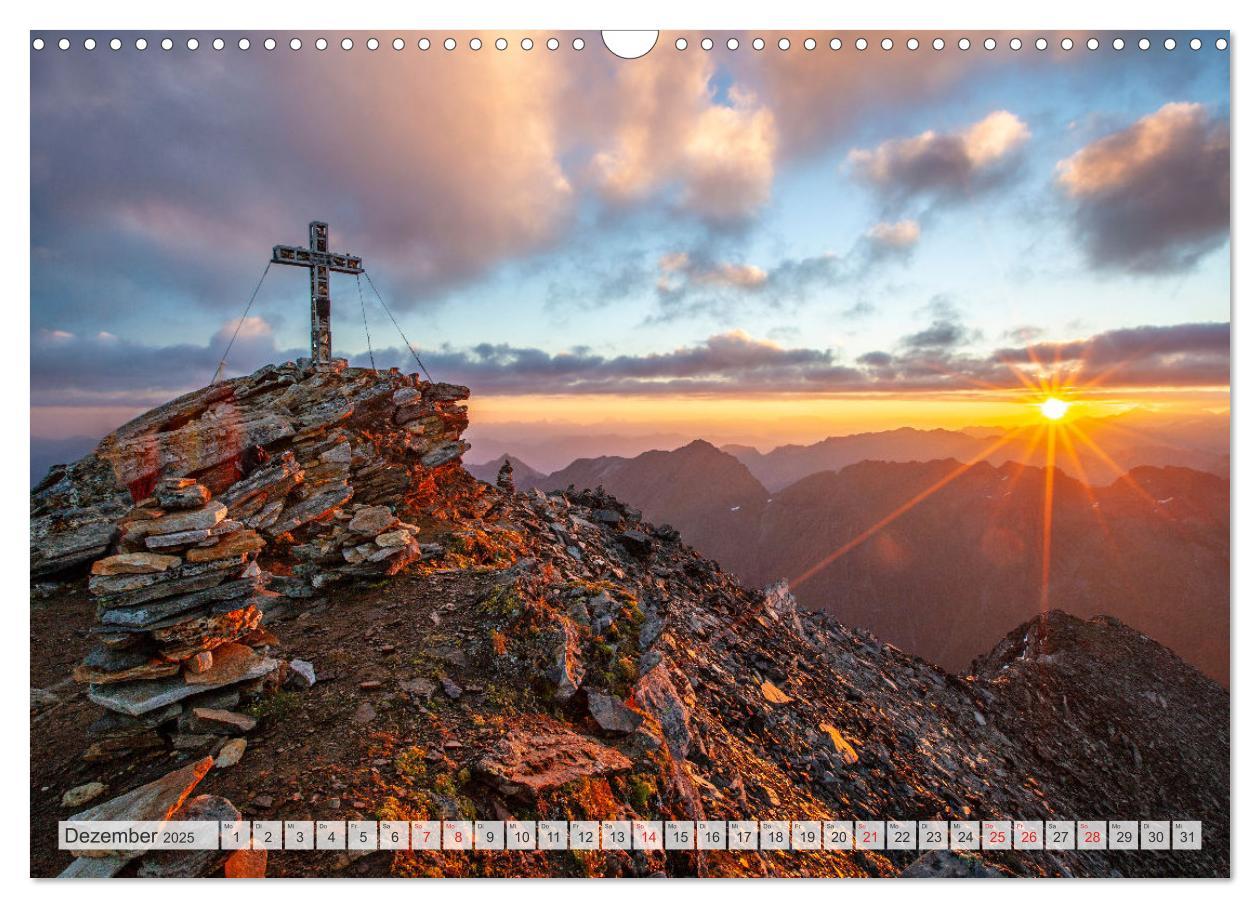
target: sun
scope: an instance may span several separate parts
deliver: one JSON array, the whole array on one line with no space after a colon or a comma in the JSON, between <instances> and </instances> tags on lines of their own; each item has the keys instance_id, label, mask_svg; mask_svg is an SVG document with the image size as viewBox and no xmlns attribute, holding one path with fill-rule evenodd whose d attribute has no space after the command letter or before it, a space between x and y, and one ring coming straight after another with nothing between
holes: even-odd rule
<instances>
[{"instance_id":1,"label":"sun","mask_svg":"<svg viewBox=\"0 0 1260 908\"><path fill-rule=\"evenodd\" d=\"M1063 418L1069 409L1070 403L1056 397L1048 397L1039 404L1041 415L1048 420L1057 421Z\"/></svg>"}]
</instances>

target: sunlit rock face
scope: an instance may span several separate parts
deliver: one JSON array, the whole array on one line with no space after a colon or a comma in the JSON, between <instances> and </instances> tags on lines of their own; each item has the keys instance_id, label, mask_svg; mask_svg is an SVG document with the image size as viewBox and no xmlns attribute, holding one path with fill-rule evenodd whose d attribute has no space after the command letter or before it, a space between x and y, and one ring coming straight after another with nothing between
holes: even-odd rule
<instances>
[{"instance_id":1,"label":"sunlit rock face","mask_svg":"<svg viewBox=\"0 0 1260 908\"><path fill-rule=\"evenodd\" d=\"M385 502L415 519L460 498L456 486L468 483L459 461L468 446L460 438L467 426L466 387L430 382L400 372L350 368L338 360L330 368L316 369L304 362L265 367L252 374L195 391L140 416L103 439L94 452L73 465L55 467L32 494L31 571L35 577L80 570L121 544L116 525L132 507L151 497L161 478L178 477L191 480L233 511L233 518L270 541L301 543L341 516L339 512ZM374 565L398 556L418 555L406 540L392 537L376 549L357 553ZM390 547L400 551L373 561L371 557Z\"/></svg>"}]
</instances>

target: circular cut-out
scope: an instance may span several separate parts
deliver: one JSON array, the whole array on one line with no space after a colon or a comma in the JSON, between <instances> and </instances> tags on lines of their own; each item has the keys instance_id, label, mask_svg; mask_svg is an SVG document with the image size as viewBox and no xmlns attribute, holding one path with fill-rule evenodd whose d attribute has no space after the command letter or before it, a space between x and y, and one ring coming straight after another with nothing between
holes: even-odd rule
<instances>
[{"instance_id":1,"label":"circular cut-out","mask_svg":"<svg viewBox=\"0 0 1260 908\"><path fill-rule=\"evenodd\" d=\"M1017 51L1021 49L1022 45L1021 39L1017 37L1010 38L1009 46L1011 50Z\"/></svg>"},{"instance_id":2,"label":"circular cut-out","mask_svg":"<svg viewBox=\"0 0 1260 908\"><path fill-rule=\"evenodd\" d=\"M1089 50L1093 51L1097 50L1100 45L1097 38L1091 37L1086 43Z\"/></svg>"},{"instance_id":3,"label":"circular cut-out","mask_svg":"<svg viewBox=\"0 0 1260 908\"><path fill-rule=\"evenodd\" d=\"M1150 48L1150 42L1148 38L1143 37L1139 40L1138 44L1139 50L1145 51Z\"/></svg>"},{"instance_id":4,"label":"circular cut-out","mask_svg":"<svg viewBox=\"0 0 1260 908\"><path fill-rule=\"evenodd\" d=\"M142 51L147 49L148 43L146 39L142 38L138 38L135 42L136 49ZM246 47L248 47L248 43L246 42Z\"/></svg>"},{"instance_id":5,"label":"circular cut-out","mask_svg":"<svg viewBox=\"0 0 1260 908\"><path fill-rule=\"evenodd\" d=\"M858 51L863 51L867 48L868 44L867 40L863 37L859 37L855 42L855 46Z\"/></svg>"},{"instance_id":6,"label":"circular cut-out","mask_svg":"<svg viewBox=\"0 0 1260 908\"><path fill-rule=\"evenodd\" d=\"M686 50L688 45L686 38L682 37L676 38L675 45L676 49L680 51Z\"/></svg>"},{"instance_id":7,"label":"circular cut-out","mask_svg":"<svg viewBox=\"0 0 1260 908\"><path fill-rule=\"evenodd\" d=\"M225 46L225 41L221 38L215 38L212 43L213 50L219 51L223 50Z\"/></svg>"},{"instance_id":8,"label":"circular cut-out","mask_svg":"<svg viewBox=\"0 0 1260 908\"><path fill-rule=\"evenodd\" d=\"M907 40L906 45L908 49L912 51L917 50L919 46L919 42L917 38L912 37Z\"/></svg>"},{"instance_id":9,"label":"circular cut-out","mask_svg":"<svg viewBox=\"0 0 1260 908\"><path fill-rule=\"evenodd\" d=\"M58 45L59 49L63 51L67 51L70 47L70 43L69 39L63 38L59 40Z\"/></svg>"},{"instance_id":10,"label":"circular cut-out","mask_svg":"<svg viewBox=\"0 0 1260 908\"><path fill-rule=\"evenodd\" d=\"M1048 45L1048 41L1043 37L1038 37L1035 42L1035 46L1038 51L1043 51L1047 49Z\"/></svg>"},{"instance_id":11,"label":"circular cut-out","mask_svg":"<svg viewBox=\"0 0 1260 908\"><path fill-rule=\"evenodd\" d=\"M119 51L122 46L122 40L115 38L110 40L110 48L114 51ZM222 49L223 44L222 39L216 39L216 49Z\"/></svg>"},{"instance_id":12,"label":"circular cut-out","mask_svg":"<svg viewBox=\"0 0 1260 908\"><path fill-rule=\"evenodd\" d=\"M781 37L778 42L778 47L781 51L785 51L789 49L791 45L791 43L789 39L785 37Z\"/></svg>"},{"instance_id":13,"label":"circular cut-out","mask_svg":"<svg viewBox=\"0 0 1260 908\"><path fill-rule=\"evenodd\" d=\"M553 37L547 40L546 45L549 50L555 51L559 46L559 40Z\"/></svg>"},{"instance_id":14,"label":"circular cut-out","mask_svg":"<svg viewBox=\"0 0 1260 908\"><path fill-rule=\"evenodd\" d=\"M842 46L842 42L840 38L834 36L829 43L830 48L834 51L840 50Z\"/></svg>"},{"instance_id":15,"label":"circular cut-out","mask_svg":"<svg viewBox=\"0 0 1260 908\"><path fill-rule=\"evenodd\" d=\"M889 38L884 38L880 43L881 48L885 51L891 50L893 46L893 41Z\"/></svg>"},{"instance_id":16,"label":"circular cut-out","mask_svg":"<svg viewBox=\"0 0 1260 908\"><path fill-rule=\"evenodd\" d=\"M1172 37L1165 39L1164 46L1167 51L1173 51L1176 47L1176 41Z\"/></svg>"},{"instance_id":17,"label":"circular cut-out","mask_svg":"<svg viewBox=\"0 0 1260 908\"><path fill-rule=\"evenodd\" d=\"M417 41L417 47L422 51L427 51L431 46L430 38L424 37Z\"/></svg>"},{"instance_id":18,"label":"circular cut-out","mask_svg":"<svg viewBox=\"0 0 1260 908\"><path fill-rule=\"evenodd\" d=\"M405 47L405 40L397 36L392 42L392 46L395 51L402 51Z\"/></svg>"},{"instance_id":19,"label":"circular cut-out","mask_svg":"<svg viewBox=\"0 0 1260 908\"><path fill-rule=\"evenodd\" d=\"M501 37L495 40L495 45L496 49L500 51L505 51L508 47L508 43L507 39Z\"/></svg>"},{"instance_id":20,"label":"circular cut-out","mask_svg":"<svg viewBox=\"0 0 1260 908\"><path fill-rule=\"evenodd\" d=\"M1117 51L1123 50L1125 46L1125 41L1121 38L1118 37L1113 40L1112 44L1113 48Z\"/></svg>"},{"instance_id":21,"label":"circular cut-out","mask_svg":"<svg viewBox=\"0 0 1260 908\"><path fill-rule=\"evenodd\" d=\"M267 38L264 42L264 48L269 51L274 50L277 45L277 43L274 38Z\"/></svg>"},{"instance_id":22,"label":"circular cut-out","mask_svg":"<svg viewBox=\"0 0 1260 908\"><path fill-rule=\"evenodd\" d=\"M958 45L959 49L966 51L970 48L970 41L967 37L963 37L958 41Z\"/></svg>"},{"instance_id":23,"label":"circular cut-out","mask_svg":"<svg viewBox=\"0 0 1260 908\"><path fill-rule=\"evenodd\" d=\"M444 40L443 45L444 49L448 51L452 51L456 48L457 44L456 39L449 37Z\"/></svg>"},{"instance_id":24,"label":"circular cut-out","mask_svg":"<svg viewBox=\"0 0 1260 908\"><path fill-rule=\"evenodd\" d=\"M997 43L995 39L991 37L985 39L983 43L984 48L989 51L992 51L996 49Z\"/></svg>"},{"instance_id":25,"label":"circular cut-out","mask_svg":"<svg viewBox=\"0 0 1260 908\"><path fill-rule=\"evenodd\" d=\"M1065 37L1061 40L1060 45L1062 50L1067 51L1073 49L1074 43L1071 38Z\"/></svg>"},{"instance_id":26,"label":"circular cut-out","mask_svg":"<svg viewBox=\"0 0 1260 908\"><path fill-rule=\"evenodd\" d=\"M96 40L90 37L84 40L84 49L90 51L95 49L96 45Z\"/></svg>"},{"instance_id":27,"label":"circular cut-out","mask_svg":"<svg viewBox=\"0 0 1260 908\"><path fill-rule=\"evenodd\" d=\"M1227 49L1228 43L1224 37L1216 39L1215 46L1218 50L1223 51Z\"/></svg>"},{"instance_id":28,"label":"circular cut-out","mask_svg":"<svg viewBox=\"0 0 1260 908\"><path fill-rule=\"evenodd\" d=\"M173 49L174 44L173 40L169 38L163 38L161 42L161 46L164 51L169 51Z\"/></svg>"},{"instance_id":29,"label":"circular cut-out","mask_svg":"<svg viewBox=\"0 0 1260 908\"><path fill-rule=\"evenodd\" d=\"M808 51L811 51L815 49L817 45L816 40L812 37L810 37L805 39L803 43L804 49Z\"/></svg>"},{"instance_id":30,"label":"circular cut-out","mask_svg":"<svg viewBox=\"0 0 1260 908\"><path fill-rule=\"evenodd\" d=\"M237 43L238 49L244 51L248 50L250 46L250 41L246 38L240 38Z\"/></svg>"},{"instance_id":31,"label":"circular cut-out","mask_svg":"<svg viewBox=\"0 0 1260 908\"><path fill-rule=\"evenodd\" d=\"M300 50L302 46L302 43L300 39L295 37L290 40L289 45L291 50L296 51Z\"/></svg>"},{"instance_id":32,"label":"circular cut-out","mask_svg":"<svg viewBox=\"0 0 1260 908\"><path fill-rule=\"evenodd\" d=\"M932 45L934 49L938 51L943 50L945 43L943 39L938 37L933 40Z\"/></svg>"},{"instance_id":33,"label":"circular cut-out","mask_svg":"<svg viewBox=\"0 0 1260 908\"><path fill-rule=\"evenodd\" d=\"M712 49L714 45L713 39L706 37L701 40L700 46L703 50L708 51Z\"/></svg>"},{"instance_id":34,"label":"circular cut-out","mask_svg":"<svg viewBox=\"0 0 1260 908\"><path fill-rule=\"evenodd\" d=\"M653 50L659 37L659 32L652 30L607 30L600 33L605 47L615 55L623 59L638 59Z\"/></svg>"},{"instance_id":35,"label":"circular cut-out","mask_svg":"<svg viewBox=\"0 0 1260 908\"><path fill-rule=\"evenodd\" d=\"M45 43L43 39L38 37L33 40L32 45L33 49L37 51L43 50L45 46Z\"/></svg>"},{"instance_id":36,"label":"circular cut-out","mask_svg":"<svg viewBox=\"0 0 1260 908\"><path fill-rule=\"evenodd\" d=\"M726 44L728 50L734 51L738 49L739 45L738 39L733 37L729 38Z\"/></svg>"},{"instance_id":37,"label":"circular cut-out","mask_svg":"<svg viewBox=\"0 0 1260 908\"><path fill-rule=\"evenodd\" d=\"M759 51L763 50L765 46L765 42L763 38L757 37L752 41L752 46L755 50Z\"/></svg>"},{"instance_id":38,"label":"circular cut-out","mask_svg":"<svg viewBox=\"0 0 1260 908\"><path fill-rule=\"evenodd\" d=\"M366 45L367 49L371 51L376 51L379 47L379 41L374 37L372 37L367 40Z\"/></svg>"},{"instance_id":39,"label":"circular cut-out","mask_svg":"<svg viewBox=\"0 0 1260 908\"><path fill-rule=\"evenodd\" d=\"M584 49L585 43L583 39L579 37L573 39L572 44L572 48L576 51L580 51Z\"/></svg>"},{"instance_id":40,"label":"circular cut-out","mask_svg":"<svg viewBox=\"0 0 1260 908\"><path fill-rule=\"evenodd\" d=\"M482 46L482 42L480 38L475 37L470 40L469 45L470 49L474 51L480 50Z\"/></svg>"},{"instance_id":41,"label":"circular cut-out","mask_svg":"<svg viewBox=\"0 0 1260 908\"><path fill-rule=\"evenodd\" d=\"M534 43L532 39L528 37L522 39L521 44L522 49L526 51L532 50Z\"/></svg>"},{"instance_id":42,"label":"circular cut-out","mask_svg":"<svg viewBox=\"0 0 1260 908\"><path fill-rule=\"evenodd\" d=\"M1202 45L1202 41L1197 37L1190 40L1189 45L1192 50L1197 51L1201 49Z\"/></svg>"}]
</instances>

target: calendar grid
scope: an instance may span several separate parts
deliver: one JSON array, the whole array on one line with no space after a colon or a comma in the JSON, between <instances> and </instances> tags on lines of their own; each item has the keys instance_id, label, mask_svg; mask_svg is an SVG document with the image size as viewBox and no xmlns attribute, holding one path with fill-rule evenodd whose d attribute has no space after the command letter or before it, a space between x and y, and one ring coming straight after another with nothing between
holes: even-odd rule
<instances>
[{"instance_id":1,"label":"calendar grid","mask_svg":"<svg viewBox=\"0 0 1260 908\"><path fill-rule=\"evenodd\" d=\"M1028 851L1051 850L1169 851L1202 849L1202 822L1190 820L635 820L396 820L243 820L232 822L170 821L161 822L65 821L58 823L59 849L74 851L138 848L156 850L495 851L600 850L647 851L825 851L832 850L911 851Z\"/></svg>"}]
</instances>

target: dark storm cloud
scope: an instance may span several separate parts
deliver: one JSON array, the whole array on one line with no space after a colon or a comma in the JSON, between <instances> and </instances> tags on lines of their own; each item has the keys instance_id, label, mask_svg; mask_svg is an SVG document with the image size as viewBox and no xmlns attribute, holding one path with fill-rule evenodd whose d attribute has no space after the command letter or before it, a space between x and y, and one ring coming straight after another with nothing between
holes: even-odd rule
<instances>
[{"instance_id":1,"label":"dark storm cloud","mask_svg":"<svg viewBox=\"0 0 1260 908\"><path fill-rule=\"evenodd\" d=\"M1122 130L1095 141L1059 164L1058 183L1072 204L1072 224L1091 264L1098 269L1148 273L1164 273L1185 270L1228 239L1230 216L1230 141L1228 120L1212 114L1201 104L1170 103Z\"/></svg>"}]
</instances>

